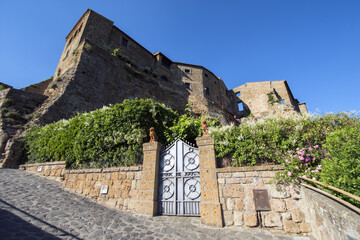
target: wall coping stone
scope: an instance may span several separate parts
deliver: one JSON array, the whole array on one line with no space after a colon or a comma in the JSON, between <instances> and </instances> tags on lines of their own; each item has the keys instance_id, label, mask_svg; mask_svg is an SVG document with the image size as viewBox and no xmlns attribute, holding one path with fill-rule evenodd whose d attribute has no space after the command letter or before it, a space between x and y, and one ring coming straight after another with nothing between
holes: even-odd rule
<instances>
[{"instance_id":1,"label":"wall coping stone","mask_svg":"<svg viewBox=\"0 0 360 240\"><path fill-rule=\"evenodd\" d=\"M220 172L240 172L257 171L269 171L269 170L273 171L284 170L285 168L284 166L280 165L261 165L259 166L252 166L238 167L234 167L218 168L215 170L219 173Z\"/></svg>"},{"instance_id":2,"label":"wall coping stone","mask_svg":"<svg viewBox=\"0 0 360 240\"><path fill-rule=\"evenodd\" d=\"M94 169L96 168L88 169L80 169L66 170L65 173L68 174L73 174L92 173L103 173L120 172L137 171L141 171L142 167L140 166L133 166L129 167L118 167L104 168Z\"/></svg>"},{"instance_id":3,"label":"wall coping stone","mask_svg":"<svg viewBox=\"0 0 360 240\"><path fill-rule=\"evenodd\" d=\"M53 162L49 162L39 163L27 164L23 164L18 167L21 168L32 167L37 166L47 166L51 165L49 166L58 165L64 165L66 164L65 161L57 161Z\"/></svg>"}]
</instances>

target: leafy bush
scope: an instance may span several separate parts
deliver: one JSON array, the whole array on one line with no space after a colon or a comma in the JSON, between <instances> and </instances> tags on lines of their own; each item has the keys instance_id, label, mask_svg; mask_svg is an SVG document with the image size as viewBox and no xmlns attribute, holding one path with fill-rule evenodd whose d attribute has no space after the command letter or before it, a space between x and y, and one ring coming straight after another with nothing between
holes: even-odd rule
<instances>
[{"instance_id":1,"label":"leafy bush","mask_svg":"<svg viewBox=\"0 0 360 240\"><path fill-rule=\"evenodd\" d=\"M84 48L87 53L90 53L92 50L92 46L91 45L87 43L87 44L84 45Z\"/></svg>"},{"instance_id":2,"label":"leafy bush","mask_svg":"<svg viewBox=\"0 0 360 240\"><path fill-rule=\"evenodd\" d=\"M4 114L5 117L15 119L20 117L20 114L14 110L9 110L8 112Z\"/></svg>"},{"instance_id":3,"label":"leafy bush","mask_svg":"<svg viewBox=\"0 0 360 240\"><path fill-rule=\"evenodd\" d=\"M29 162L41 162L65 160L68 168L121 166L137 164L141 163L142 149L142 142L147 139L148 132L150 127L154 127L161 143L166 141L165 131L179 118L177 113L161 104L157 103L150 99L145 100L141 99L134 100L126 100L121 104L117 104L111 107L107 107L88 113L80 114L69 120L64 120L42 127L34 127L25 135L25 143Z\"/></svg>"},{"instance_id":4,"label":"leafy bush","mask_svg":"<svg viewBox=\"0 0 360 240\"><path fill-rule=\"evenodd\" d=\"M322 161L323 169L320 176L321 177L321 181L360 197L360 120L357 124L353 124L337 129L326 137L326 142L325 146L328 150L327 157ZM349 201L360 206L359 202L355 203L353 199Z\"/></svg>"},{"instance_id":5,"label":"leafy bush","mask_svg":"<svg viewBox=\"0 0 360 240\"><path fill-rule=\"evenodd\" d=\"M10 98L6 98L3 100L2 107L7 107L12 105L14 101L14 100Z\"/></svg>"},{"instance_id":6,"label":"leafy bush","mask_svg":"<svg viewBox=\"0 0 360 240\"><path fill-rule=\"evenodd\" d=\"M0 85L0 91L5 89L5 86L1 84Z\"/></svg>"}]
</instances>

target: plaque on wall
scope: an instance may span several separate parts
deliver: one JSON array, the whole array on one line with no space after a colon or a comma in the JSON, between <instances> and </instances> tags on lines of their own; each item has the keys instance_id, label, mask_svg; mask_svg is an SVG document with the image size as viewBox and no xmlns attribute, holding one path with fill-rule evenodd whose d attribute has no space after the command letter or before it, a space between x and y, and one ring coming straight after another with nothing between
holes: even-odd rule
<instances>
[{"instance_id":1,"label":"plaque on wall","mask_svg":"<svg viewBox=\"0 0 360 240\"><path fill-rule=\"evenodd\" d=\"M255 204L255 210L258 211L269 211L271 210L269 201L268 192L266 189L253 189L253 196Z\"/></svg>"},{"instance_id":2,"label":"plaque on wall","mask_svg":"<svg viewBox=\"0 0 360 240\"><path fill-rule=\"evenodd\" d=\"M102 185L101 188L100 193L103 194L107 194L108 192L108 185Z\"/></svg>"},{"instance_id":3,"label":"plaque on wall","mask_svg":"<svg viewBox=\"0 0 360 240\"><path fill-rule=\"evenodd\" d=\"M41 172L43 168L43 166L38 166L37 171L37 172Z\"/></svg>"}]
</instances>

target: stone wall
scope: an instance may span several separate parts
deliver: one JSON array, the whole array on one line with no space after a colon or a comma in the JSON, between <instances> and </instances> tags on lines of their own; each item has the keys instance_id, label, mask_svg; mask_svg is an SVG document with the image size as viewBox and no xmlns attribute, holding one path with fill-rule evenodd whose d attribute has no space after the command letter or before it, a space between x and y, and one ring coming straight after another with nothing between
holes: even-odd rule
<instances>
[{"instance_id":1,"label":"stone wall","mask_svg":"<svg viewBox=\"0 0 360 240\"><path fill-rule=\"evenodd\" d=\"M60 182L64 180L65 170L66 165L64 161L60 161L58 162L51 162L43 163L27 164L21 165L20 164L19 169L28 171L36 174L42 176L55 180L60 181Z\"/></svg>"},{"instance_id":2,"label":"stone wall","mask_svg":"<svg viewBox=\"0 0 360 240\"><path fill-rule=\"evenodd\" d=\"M271 183L275 173L282 168L274 165L267 166L237 167L217 169L220 201L222 206L225 226L235 225L244 228L252 228L261 226L267 230L297 234L306 234L312 231L310 225L305 219L305 215L300 206L301 195L295 190L287 188L281 189L277 189L275 185ZM253 195L253 189L266 189L268 193L271 211L264 211L260 212L262 221L260 223L256 213Z\"/></svg>"},{"instance_id":3,"label":"stone wall","mask_svg":"<svg viewBox=\"0 0 360 240\"><path fill-rule=\"evenodd\" d=\"M62 185L64 189L82 195L102 204L122 210L135 210L137 206L139 195L141 172L141 166L133 166L131 167L123 167L99 169L66 170ZM101 193L102 186L107 186L107 193Z\"/></svg>"},{"instance_id":4,"label":"stone wall","mask_svg":"<svg viewBox=\"0 0 360 240\"><path fill-rule=\"evenodd\" d=\"M330 239L335 240L350 239L348 240L360 239L360 209L353 206L347 207L343 200L337 198L317 188L307 186L301 189L301 194L303 197L301 206L303 206L305 217L311 225L313 229L312 234L316 239L323 239L325 240Z\"/></svg>"}]
</instances>

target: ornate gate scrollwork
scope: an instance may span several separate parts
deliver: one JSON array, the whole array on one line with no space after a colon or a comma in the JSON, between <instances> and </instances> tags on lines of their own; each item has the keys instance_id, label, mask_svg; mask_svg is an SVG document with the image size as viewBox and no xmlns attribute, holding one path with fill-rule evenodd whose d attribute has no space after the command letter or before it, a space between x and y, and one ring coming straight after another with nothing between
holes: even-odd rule
<instances>
[{"instance_id":1,"label":"ornate gate scrollwork","mask_svg":"<svg viewBox=\"0 0 360 240\"><path fill-rule=\"evenodd\" d=\"M159 183L159 214L164 215L200 216L200 206L201 192L200 183L199 162L198 149L185 143L181 140L176 140L171 146L161 152L160 156Z\"/></svg>"}]
</instances>

